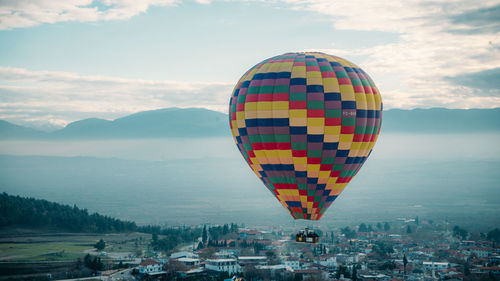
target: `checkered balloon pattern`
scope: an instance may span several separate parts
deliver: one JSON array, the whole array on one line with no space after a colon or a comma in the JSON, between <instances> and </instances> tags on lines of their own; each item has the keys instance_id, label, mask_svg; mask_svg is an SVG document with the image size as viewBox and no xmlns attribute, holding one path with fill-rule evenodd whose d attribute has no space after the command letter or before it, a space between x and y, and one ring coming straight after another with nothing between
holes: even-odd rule
<instances>
[{"instance_id":1,"label":"checkered balloon pattern","mask_svg":"<svg viewBox=\"0 0 500 281\"><path fill-rule=\"evenodd\" d=\"M250 167L266 186L295 219L318 220L356 174L371 153L380 131L382 112L382 103L380 93L371 79L361 68L342 58L321 53L288 53L267 59L248 70L237 83L230 100L229 116L231 129L238 148Z\"/></svg>"}]
</instances>

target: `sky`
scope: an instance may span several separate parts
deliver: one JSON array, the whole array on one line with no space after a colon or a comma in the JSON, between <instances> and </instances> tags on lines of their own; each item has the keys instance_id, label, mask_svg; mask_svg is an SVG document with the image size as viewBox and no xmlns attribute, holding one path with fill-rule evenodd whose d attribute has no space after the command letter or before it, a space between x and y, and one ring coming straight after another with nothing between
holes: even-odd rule
<instances>
[{"instance_id":1,"label":"sky","mask_svg":"<svg viewBox=\"0 0 500 281\"><path fill-rule=\"evenodd\" d=\"M225 112L233 87L244 72L264 59L287 52L302 51L319 51L345 58L357 64L371 76L382 94L384 109L399 108L404 109L437 107L454 108L500 108L500 1L447 0L437 1L389 1L281 0L267 1L205 0L191 1L169 0L67 0L61 1L39 0L0 0L0 119L42 129L54 129L74 121L92 117L113 119L140 111L171 107L200 107Z\"/></svg>"}]
</instances>

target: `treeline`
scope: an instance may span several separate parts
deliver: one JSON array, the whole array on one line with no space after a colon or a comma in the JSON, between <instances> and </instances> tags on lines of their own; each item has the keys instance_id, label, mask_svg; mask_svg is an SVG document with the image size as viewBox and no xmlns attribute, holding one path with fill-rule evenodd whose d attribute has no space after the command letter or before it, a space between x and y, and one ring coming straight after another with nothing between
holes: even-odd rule
<instances>
[{"instance_id":1,"label":"treeline","mask_svg":"<svg viewBox=\"0 0 500 281\"><path fill-rule=\"evenodd\" d=\"M218 241L222 238L231 233L237 233L239 228L235 222L230 224L225 224L221 226L212 226L208 227L204 224L203 228L199 227L166 228L162 229L158 226L142 226L138 228L140 232L151 233L152 235L152 246L155 250L168 252L172 250L180 244L189 243L196 243L198 248L209 247L227 247L227 240ZM198 240L201 236L201 241Z\"/></svg>"},{"instance_id":2,"label":"treeline","mask_svg":"<svg viewBox=\"0 0 500 281\"><path fill-rule=\"evenodd\" d=\"M33 198L25 198L18 196L13 196L3 192L0 196L0 227L19 226L38 228L42 227L55 228L71 232L86 232L93 233L138 231L138 228L135 222L125 221L102 215L95 213L89 214L86 209L81 209L75 206L70 206Z\"/></svg>"},{"instance_id":3,"label":"treeline","mask_svg":"<svg viewBox=\"0 0 500 281\"><path fill-rule=\"evenodd\" d=\"M172 250L179 245L185 243L193 243L201 236L202 229L198 227L182 228L169 228L161 229L155 226L148 226L144 228L145 232L152 233L152 240L151 245L155 250L159 251L163 251L167 252ZM161 239L159 239L159 235L161 235Z\"/></svg>"},{"instance_id":4,"label":"treeline","mask_svg":"<svg viewBox=\"0 0 500 281\"><path fill-rule=\"evenodd\" d=\"M496 228L486 233L479 233L479 237L475 237L478 238L488 240L496 243L500 243L500 228ZM454 236L463 240L473 238L473 233L468 232L467 230L457 225L453 227L453 234Z\"/></svg>"}]
</instances>

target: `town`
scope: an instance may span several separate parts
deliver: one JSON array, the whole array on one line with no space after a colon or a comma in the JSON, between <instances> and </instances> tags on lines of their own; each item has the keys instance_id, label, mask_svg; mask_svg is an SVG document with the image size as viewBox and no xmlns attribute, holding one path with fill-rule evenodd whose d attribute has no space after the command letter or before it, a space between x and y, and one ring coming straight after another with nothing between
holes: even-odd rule
<instances>
[{"instance_id":1,"label":"town","mask_svg":"<svg viewBox=\"0 0 500 281\"><path fill-rule=\"evenodd\" d=\"M106 271L98 273L106 280L130 279L141 280L348 280L374 280L378 281L399 280L500 280L500 230L497 228L485 233L470 232L458 226L451 226L447 223L422 220L417 218L400 218L393 222L381 222L373 224L364 224L330 230L319 228L314 230L320 237L318 243L306 243L296 242L296 235L290 230L286 230L275 227L264 227L254 228L232 225L203 225L202 236L193 238L193 242L165 253L161 248L162 234L153 234L149 250L121 262L130 265L128 269L110 272L106 277Z\"/></svg>"}]
</instances>

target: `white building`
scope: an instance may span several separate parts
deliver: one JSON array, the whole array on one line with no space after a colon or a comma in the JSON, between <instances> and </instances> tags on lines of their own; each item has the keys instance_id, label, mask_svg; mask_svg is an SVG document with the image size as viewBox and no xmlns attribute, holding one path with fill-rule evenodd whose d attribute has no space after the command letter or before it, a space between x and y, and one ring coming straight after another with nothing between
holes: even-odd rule
<instances>
[{"instance_id":1,"label":"white building","mask_svg":"<svg viewBox=\"0 0 500 281\"><path fill-rule=\"evenodd\" d=\"M387 281L391 279L390 276L389 276L382 274L371 275L367 274L359 274L359 276L361 279L362 280L372 280L383 281Z\"/></svg>"},{"instance_id":2,"label":"white building","mask_svg":"<svg viewBox=\"0 0 500 281\"><path fill-rule=\"evenodd\" d=\"M446 269L449 267L449 263L447 262L423 262L423 265L425 269L429 271L433 270L433 269L437 271L441 270Z\"/></svg>"},{"instance_id":3,"label":"white building","mask_svg":"<svg viewBox=\"0 0 500 281\"><path fill-rule=\"evenodd\" d=\"M235 258L236 254L235 250L221 250L215 253L216 258L221 258L226 259L231 258Z\"/></svg>"},{"instance_id":4,"label":"white building","mask_svg":"<svg viewBox=\"0 0 500 281\"><path fill-rule=\"evenodd\" d=\"M139 266L139 273L144 274L154 273L161 272L163 268L163 264L162 263L152 259L146 259L141 262Z\"/></svg>"},{"instance_id":5,"label":"white building","mask_svg":"<svg viewBox=\"0 0 500 281\"><path fill-rule=\"evenodd\" d=\"M322 258L319 260L319 264L323 266L330 267L337 267L337 265L336 258L332 256L330 256Z\"/></svg>"},{"instance_id":6,"label":"white building","mask_svg":"<svg viewBox=\"0 0 500 281\"><path fill-rule=\"evenodd\" d=\"M288 267L289 267L294 270L298 270L301 269L300 263L299 260L300 259L290 258L285 260L284 259L283 264Z\"/></svg>"},{"instance_id":7,"label":"white building","mask_svg":"<svg viewBox=\"0 0 500 281\"><path fill-rule=\"evenodd\" d=\"M238 257L238 263L242 266L251 264L252 265L266 265L267 263L267 257L265 256L242 256Z\"/></svg>"},{"instance_id":8,"label":"white building","mask_svg":"<svg viewBox=\"0 0 500 281\"><path fill-rule=\"evenodd\" d=\"M178 258L177 261L181 262L185 265L191 267L195 267L200 265L200 260L197 258L190 258L184 257L182 258Z\"/></svg>"},{"instance_id":9,"label":"white building","mask_svg":"<svg viewBox=\"0 0 500 281\"><path fill-rule=\"evenodd\" d=\"M239 264L237 263L236 259L207 259L205 262L205 267L206 269L220 272L227 272L230 274L238 273L241 272L241 268Z\"/></svg>"}]
</instances>

